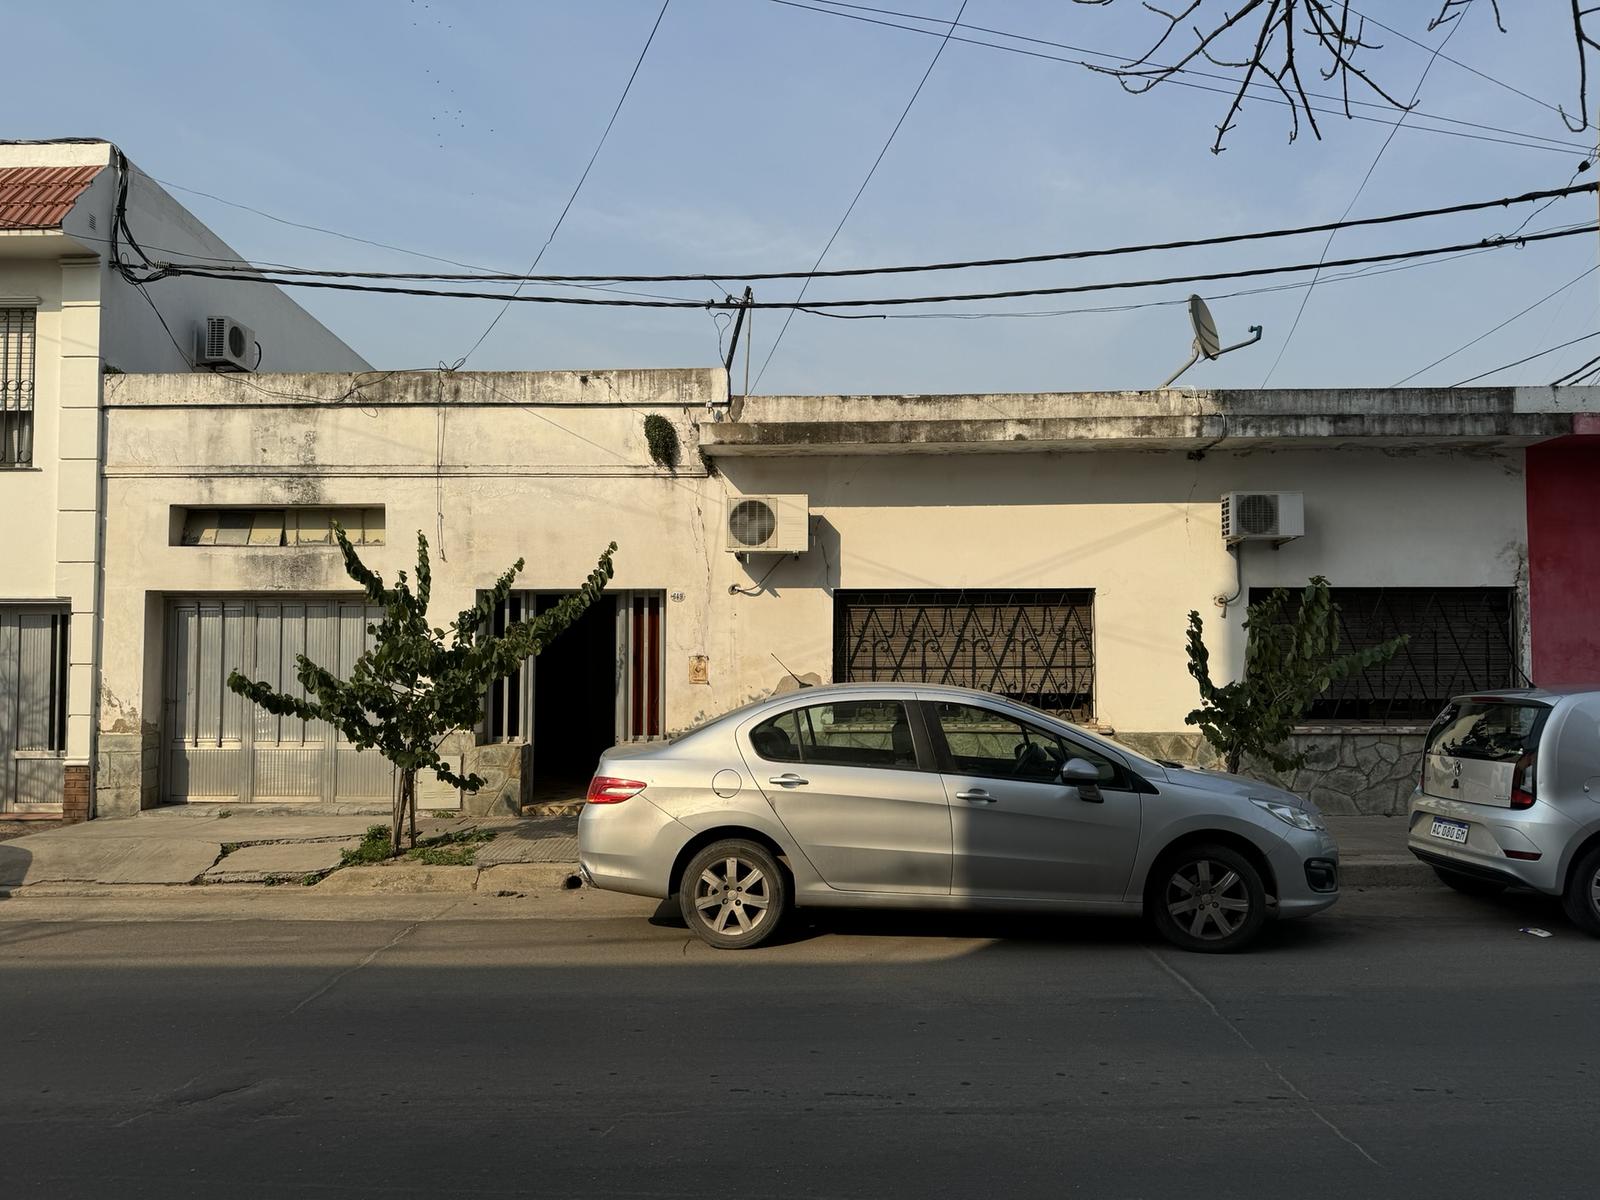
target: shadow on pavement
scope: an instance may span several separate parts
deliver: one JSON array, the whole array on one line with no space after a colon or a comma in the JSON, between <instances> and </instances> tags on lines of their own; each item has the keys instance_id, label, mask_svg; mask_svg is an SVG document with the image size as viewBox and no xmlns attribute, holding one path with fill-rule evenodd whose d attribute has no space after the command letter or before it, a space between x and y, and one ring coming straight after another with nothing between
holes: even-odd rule
<instances>
[{"instance_id":1,"label":"shadow on pavement","mask_svg":"<svg viewBox=\"0 0 1600 1200\"><path fill-rule=\"evenodd\" d=\"M0 842L0 900L8 899L25 880L28 867L32 860L32 853L14 841Z\"/></svg>"}]
</instances>

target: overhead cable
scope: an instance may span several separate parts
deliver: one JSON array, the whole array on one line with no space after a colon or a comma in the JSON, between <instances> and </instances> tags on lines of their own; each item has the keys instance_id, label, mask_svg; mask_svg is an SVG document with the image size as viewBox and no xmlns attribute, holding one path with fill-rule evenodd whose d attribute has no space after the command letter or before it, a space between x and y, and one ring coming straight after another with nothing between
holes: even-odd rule
<instances>
[{"instance_id":1,"label":"overhead cable","mask_svg":"<svg viewBox=\"0 0 1600 1200\"><path fill-rule=\"evenodd\" d=\"M1499 249L1594 233L1597 226L1589 224L1520 237L1515 239L1486 239L1436 247L1314 262L1152 278L1060 286L969 293L810 301L746 301L731 297L707 301L634 299L540 294L533 295L399 286L176 266L165 269L165 275L264 283L284 287L301 287L385 294L583 306L676 309L807 309L868 308L1074 294L1275 275L1330 268L1399 261L1479 249Z\"/></svg>"},{"instance_id":2,"label":"overhead cable","mask_svg":"<svg viewBox=\"0 0 1600 1200\"><path fill-rule=\"evenodd\" d=\"M796 300L803 300L811 282L871 181L926 84L950 40L964 13L968 0L961 0L960 6L901 113L862 181L819 254L810 272L806 274ZM781 344L795 313L791 307L758 372L753 387L759 387L761 380Z\"/></svg>"},{"instance_id":3,"label":"overhead cable","mask_svg":"<svg viewBox=\"0 0 1600 1200\"><path fill-rule=\"evenodd\" d=\"M691 273L678 274L544 275L473 272L451 273L360 271L259 265L277 276L312 276L329 278L560 284L706 282L721 285L728 281L751 282L794 279L847 278L914 273L926 273L1059 262L1226 245L1384 225L1558 199L1600 190L1599 181L1497 198L1303 226L1148 243L971 260L960 260L920 264L790 271ZM160 269L193 266L192 261L156 261L153 265ZM229 269L246 270L248 265Z\"/></svg>"}]
</instances>

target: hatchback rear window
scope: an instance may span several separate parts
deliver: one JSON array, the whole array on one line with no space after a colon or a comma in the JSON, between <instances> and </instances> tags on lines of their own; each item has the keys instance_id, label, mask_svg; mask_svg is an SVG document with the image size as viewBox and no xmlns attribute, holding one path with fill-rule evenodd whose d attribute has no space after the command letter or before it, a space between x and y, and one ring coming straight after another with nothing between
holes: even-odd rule
<instances>
[{"instance_id":1,"label":"hatchback rear window","mask_svg":"<svg viewBox=\"0 0 1600 1200\"><path fill-rule=\"evenodd\" d=\"M1547 706L1530 703L1468 700L1451 702L1438 717L1429 732L1426 745L1427 753L1487 762L1513 763L1536 750L1540 732L1550 710Z\"/></svg>"}]
</instances>

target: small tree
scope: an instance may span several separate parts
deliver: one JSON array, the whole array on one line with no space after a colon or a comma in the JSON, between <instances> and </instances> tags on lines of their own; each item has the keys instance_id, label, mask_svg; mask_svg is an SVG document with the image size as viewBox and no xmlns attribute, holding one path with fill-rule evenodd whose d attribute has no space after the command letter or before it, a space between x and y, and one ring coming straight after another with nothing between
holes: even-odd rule
<instances>
[{"instance_id":1,"label":"small tree","mask_svg":"<svg viewBox=\"0 0 1600 1200\"><path fill-rule=\"evenodd\" d=\"M370 603L384 606L384 619L367 627L373 640L344 681L303 655L296 658L296 675L306 694L303 699L231 671L228 688L274 714L329 722L357 749L375 749L394 765L399 777L392 808L391 849L399 851L403 827L409 820L410 842L416 845L415 782L418 770L430 770L447 785L475 793L486 782L476 774L458 775L438 753L449 733L478 724L486 687L512 673L572 624L601 594L612 574L613 542L580 588L544 613L509 626L499 635L487 632L495 609L508 598L524 562L520 557L472 607L462 611L448 631L428 625L431 578L427 539L419 532L414 591L402 569L392 589L362 562L338 523L333 526L348 575L360 585Z\"/></svg>"},{"instance_id":2,"label":"small tree","mask_svg":"<svg viewBox=\"0 0 1600 1200\"><path fill-rule=\"evenodd\" d=\"M1247 637L1244 674L1236 681L1219 686L1211 680L1208 651L1203 640L1203 622L1197 611L1189 612L1187 642L1188 670L1198 683L1202 705L1185 716L1186 723L1198 726L1210 745L1223 755L1228 773L1237 773L1246 756L1262 758L1279 771L1297 768L1305 756L1280 750L1310 706L1333 682L1389 660L1409 640L1405 635L1375 646L1339 654L1339 608L1331 599L1326 578L1312 577L1295 606L1287 589L1276 588L1263 600L1249 606L1245 626Z\"/></svg>"}]
</instances>

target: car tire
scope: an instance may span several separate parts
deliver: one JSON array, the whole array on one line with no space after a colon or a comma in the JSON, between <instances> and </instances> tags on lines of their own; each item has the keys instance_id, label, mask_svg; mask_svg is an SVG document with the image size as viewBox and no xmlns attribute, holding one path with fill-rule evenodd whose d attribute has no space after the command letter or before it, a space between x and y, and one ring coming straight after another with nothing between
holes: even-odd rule
<instances>
[{"instance_id":1,"label":"car tire","mask_svg":"<svg viewBox=\"0 0 1600 1200\"><path fill-rule=\"evenodd\" d=\"M1576 927L1592 936L1600 937L1600 845L1586 853L1571 867L1563 893L1563 904L1569 919Z\"/></svg>"},{"instance_id":2,"label":"car tire","mask_svg":"<svg viewBox=\"0 0 1600 1200\"><path fill-rule=\"evenodd\" d=\"M1171 943L1190 952L1227 953L1243 949L1259 936L1268 918L1266 890L1259 870L1244 854L1220 844L1191 845L1162 858L1152 872L1146 904L1157 930Z\"/></svg>"},{"instance_id":3,"label":"car tire","mask_svg":"<svg viewBox=\"0 0 1600 1200\"><path fill-rule=\"evenodd\" d=\"M1486 897L1499 895L1505 891L1507 885L1501 882L1475 877L1471 875L1435 866L1434 872L1441 883L1464 895Z\"/></svg>"},{"instance_id":4,"label":"car tire","mask_svg":"<svg viewBox=\"0 0 1600 1200\"><path fill-rule=\"evenodd\" d=\"M788 880L772 852L760 843L745 839L729 839L710 844L697 853L684 870L678 890L680 912L688 926L703 942L717 949L746 949L767 942L776 932L786 913L789 900Z\"/></svg>"}]
</instances>

